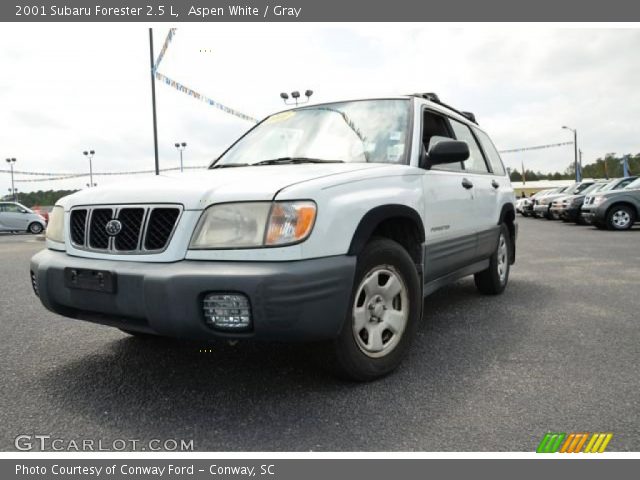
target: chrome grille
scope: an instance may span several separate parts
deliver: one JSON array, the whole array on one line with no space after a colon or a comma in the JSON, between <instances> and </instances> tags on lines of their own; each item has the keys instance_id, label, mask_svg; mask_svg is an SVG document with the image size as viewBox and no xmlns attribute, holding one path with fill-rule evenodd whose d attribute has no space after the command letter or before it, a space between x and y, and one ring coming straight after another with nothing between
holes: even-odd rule
<instances>
[{"instance_id":1,"label":"chrome grille","mask_svg":"<svg viewBox=\"0 0 640 480\"><path fill-rule=\"evenodd\" d=\"M147 254L158 253L164 250L168 245L178 222L182 209L180 205L122 205L104 206L99 206L75 208L71 210L69 227L71 242L77 248L92 251L115 254ZM111 235L107 234L106 225L113 220L118 220L120 228L118 233Z\"/></svg>"}]
</instances>

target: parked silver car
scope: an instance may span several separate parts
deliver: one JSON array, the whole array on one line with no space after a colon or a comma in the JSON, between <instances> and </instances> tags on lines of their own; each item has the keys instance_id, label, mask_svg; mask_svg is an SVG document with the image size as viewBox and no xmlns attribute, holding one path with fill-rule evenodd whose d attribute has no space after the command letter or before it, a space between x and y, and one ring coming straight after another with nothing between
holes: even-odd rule
<instances>
[{"instance_id":1,"label":"parked silver car","mask_svg":"<svg viewBox=\"0 0 640 480\"><path fill-rule=\"evenodd\" d=\"M21 204L13 202L0 202L0 231L27 232L34 234L41 234L47 225L45 218Z\"/></svg>"}]
</instances>

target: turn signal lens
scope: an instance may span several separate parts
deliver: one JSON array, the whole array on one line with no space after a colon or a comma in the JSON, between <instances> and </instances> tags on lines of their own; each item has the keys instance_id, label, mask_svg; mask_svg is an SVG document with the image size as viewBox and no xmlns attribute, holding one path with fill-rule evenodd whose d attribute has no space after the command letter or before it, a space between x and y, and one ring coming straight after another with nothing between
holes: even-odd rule
<instances>
[{"instance_id":1,"label":"turn signal lens","mask_svg":"<svg viewBox=\"0 0 640 480\"><path fill-rule=\"evenodd\" d=\"M316 204L311 201L297 201L295 202L277 202L273 204L270 214L265 239L265 245L282 245L300 242L309 236L315 221L317 209Z\"/></svg>"}]
</instances>

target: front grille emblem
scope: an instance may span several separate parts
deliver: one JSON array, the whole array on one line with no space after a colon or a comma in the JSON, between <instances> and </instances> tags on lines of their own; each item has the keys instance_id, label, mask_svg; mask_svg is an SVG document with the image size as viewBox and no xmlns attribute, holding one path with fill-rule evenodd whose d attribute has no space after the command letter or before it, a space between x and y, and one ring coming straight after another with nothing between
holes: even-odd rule
<instances>
[{"instance_id":1,"label":"front grille emblem","mask_svg":"<svg viewBox=\"0 0 640 480\"><path fill-rule=\"evenodd\" d=\"M110 236L115 236L119 234L121 232L122 228L122 224L119 220L115 219L113 219L106 223L105 228L106 233Z\"/></svg>"}]
</instances>

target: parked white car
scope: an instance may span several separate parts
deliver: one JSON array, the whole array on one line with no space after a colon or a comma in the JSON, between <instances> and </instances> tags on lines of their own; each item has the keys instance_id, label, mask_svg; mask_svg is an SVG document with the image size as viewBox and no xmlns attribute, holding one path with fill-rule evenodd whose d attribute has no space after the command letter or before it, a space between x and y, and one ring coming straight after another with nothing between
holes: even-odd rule
<instances>
[{"instance_id":1,"label":"parked white car","mask_svg":"<svg viewBox=\"0 0 640 480\"><path fill-rule=\"evenodd\" d=\"M43 232L47 225L45 218L22 204L15 202L0 202L0 231L11 232L28 232L34 234L39 234Z\"/></svg>"},{"instance_id":2,"label":"parked white car","mask_svg":"<svg viewBox=\"0 0 640 480\"><path fill-rule=\"evenodd\" d=\"M50 216L46 248L31 260L32 285L46 308L63 315L114 326L133 334L151 334L205 340L218 338L328 341L338 370L356 380L369 380L393 371L405 354L422 317L423 296L462 277L472 274L481 293L500 294L508 283L510 265L515 261L515 195L496 148L472 116L442 104L433 93L390 98L359 100L300 107L269 116L234 143L206 170L193 175L163 175L147 180L83 190L60 200Z\"/></svg>"}]
</instances>

